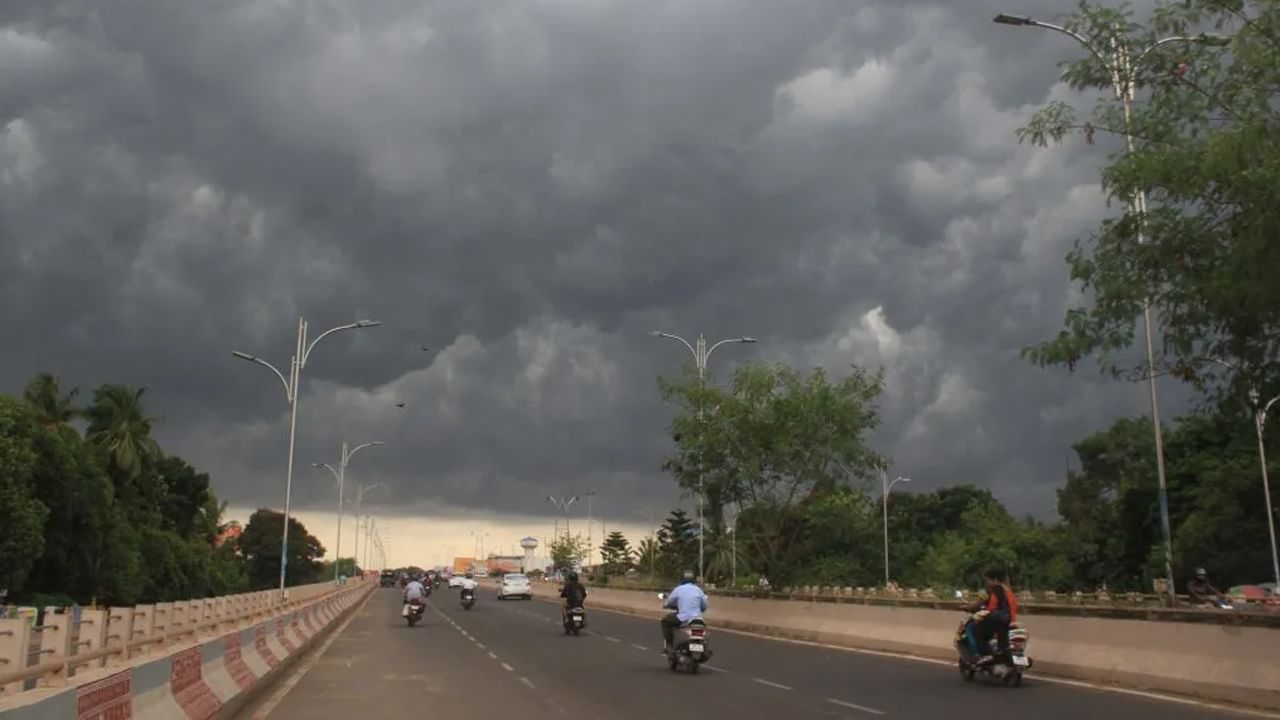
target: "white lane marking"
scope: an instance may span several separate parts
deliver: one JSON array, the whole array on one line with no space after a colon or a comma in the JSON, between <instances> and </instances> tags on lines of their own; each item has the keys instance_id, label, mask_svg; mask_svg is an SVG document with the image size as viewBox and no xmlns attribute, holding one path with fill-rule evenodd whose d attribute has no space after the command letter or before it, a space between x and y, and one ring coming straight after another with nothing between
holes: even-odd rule
<instances>
[{"instance_id":1,"label":"white lane marking","mask_svg":"<svg viewBox=\"0 0 1280 720\"><path fill-rule=\"evenodd\" d=\"M1188 697L1065 678L1036 674L1035 681L1118 694L1128 695L1156 701L1199 707L1243 716L1276 719L1278 715L1269 711L1252 709L1234 705ZM954 670L957 662L953 659L941 659L906 653L866 649L762 634L756 632L720 627L716 627L716 631L767 641L819 648L842 652L938 666ZM605 612L626 618L648 621L652 617L631 611L595 606L595 611ZM536 598L546 604L556 604L557 600L550 598Z\"/></svg>"},{"instance_id":2,"label":"white lane marking","mask_svg":"<svg viewBox=\"0 0 1280 720\"><path fill-rule=\"evenodd\" d=\"M536 686L526 677L520 677L519 680L528 687L532 689L536 690Z\"/></svg>"},{"instance_id":3,"label":"white lane marking","mask_svg":"<svg viewBox=\"0 0 1280 720\"><path fill-rule=\"evenodd\" d=\"M715 666L703 663L701 667L705 669L713 672L722 673L728 673L729 671L725 669Z\"/></svg>"},{"instance_id":4,"label":"white lane marking","mask_svg":"<svg viewBox=\"0 0 1280 720\"><path fill-rule=\"evenodd\" d=\"M616 643L621 642L618 638L610 636L605 636L605 640Z\"/></svg>"},{"instance_id":5,"label":"white lane marking","mask_svg":"<svg viewBox=\"0 0 1280 720\"><path fill-rule=\"evenodd\" d=\"M478 648L483 650L486 649L486 645L485 645L481 643L477 643Z\"/></svg>"},{"instance_id":6,"label":"white lane marking","mask_svg":"<svg viewBox=\"0 0 1280 720\"><path fill-rule=\"evenodd\" d=\"M487 653L490 658L495 660L497 659L497 655L491 651Z\"/></svg>"},{"instance_id":7,"label":"white lane marking","mask_svg":"<svg viewBox=\"0 0 1280 720\"><path fill-rule=\"evenodd\" d=\"M500 664L506 671L511 672L514 670L513 667L508 664L504 662Z\"/></svg>"},{"instance_id":8,"label":"white lane marking","mask_svg":"<svg viewBox=\"0 0 1280 720\"><path fill-rule=\"evenodd\" d=\"M829 703L846 708L868 713L875 715L884 715L886 712L872 708L844 701L836 699L828 699Z\"/></svg>"},{"instance_id":9,"label":"white lane marking","mask_svg":"<svg viewBox=\"0 0 1280 720\"><path fill-rule=\"evenodd\" d=\"M646 651L650 649L645 646L637 644L631 644L631 647L637 649L637 650Z\"/></svg>"},{"instance_id":10,"label":"white lane marking","mask_svg":"<svg viewBox=\"0 0 1280 720\"><path fill-rule=\"evenodd\" d=\"M778 689L789 691L793 689L789 686L783 685L759 678L754 678L753 682Z\"/></svg>"}]
</instances>

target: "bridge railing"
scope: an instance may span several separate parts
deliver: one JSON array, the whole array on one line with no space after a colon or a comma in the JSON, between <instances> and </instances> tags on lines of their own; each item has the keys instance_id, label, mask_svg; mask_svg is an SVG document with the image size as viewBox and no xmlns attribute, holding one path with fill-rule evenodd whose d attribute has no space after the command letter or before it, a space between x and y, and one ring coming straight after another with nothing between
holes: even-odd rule
<instances>
[{"instance_id":1,"label":"bridge railing","mask_svg":"<svg viewBox=\"0 0 1280 720\"><path fill-rule=\"evenodd\" d=\"M8 697L31 689L64 687L78 670L126 666L139 657L164 655L170 646L217 636L236 630L350 587L327 582L289 588L282 603L278 589L183 601L104 608L15 608L10 617L0 618L0 697Z\"/></svg>"}]
</instances>

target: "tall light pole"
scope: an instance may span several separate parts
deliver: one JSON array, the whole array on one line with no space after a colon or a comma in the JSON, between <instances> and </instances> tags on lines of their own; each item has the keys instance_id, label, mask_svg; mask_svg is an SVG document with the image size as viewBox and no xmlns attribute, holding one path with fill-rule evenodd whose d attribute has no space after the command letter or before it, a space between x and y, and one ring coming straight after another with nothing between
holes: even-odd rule
<instances>
[{"instance_id":1,"label":"tall light pole","mask_svg":"<svg viewBox=\"0 0 1280 720\"><path fill-rule=\"evenodd\" d=\"M374 441L361 444L350 450L345 440L342 445L342 452L337 469L327 463L313 463L314 467L327 469L333 474L338 484L337 533L335 543L335 557L334 580L338 581L339 571L342 522L344 511L344 486L345 470L352 456L364 448L381 446L385 444L380 441ZM358 559L353 556L353 562Z\"/></svg>"},{"instance_id":2,"label":"tall light pole","mask_svg":"<svg viewBox=\"0 0 1280 720\"><path fill-rule=\"evenodd\" d=\"M650 332L650 336L679 341L693 354L699 378L700 388L705 394L706 382L706 372L711 354L722 345L733 343L756 343L757 339L748 335L720 340L708 348L704 335L700 334L696 340L696 346L678 335L654 330ZM699 540L699 553L698 574L699 582L704 582L705 556L705 538L704 515L705 495L703 481L703 470L701 460L699 466L698 518ZM698 416L700 431L702 433L703 411L701 396L699 400Z\"/></svg>"},{"instance_id":3,"label":"tall light pole","mask_svg":"<svg viewBox=\"0 0 1280 720\"><path fill-rule=\"evenodd\" d=\"M1261 399L1260 388L1251 382L1248 392L1249 405L1253 414L1264 493L1264 502L1266 506L1270 548L1273 565L1273 577L1278 589L1280 586L1280 555L1277 551L1277 544L1273 508L1269 486L1269 477L1265 447L1264 432L1270 409L1280 398L1280 394L1263 403ZM1239 366L1216 357L1202 357L1198 360L1211 362L1239 373L1243 371Z\"/></svg>"},{"instance_id":4,"label":"tall light pole","mask_svg":"<svg viewBox=\"0 0 1280 720\"><path fill-rule=\"evenodd\" d=\"M1106 48L1099 48L1082 35L1065 27L1040 21L1026 16L999 14L992 20L999 24L1042 28L1071 37L1095 57L1109 71L1115 96L1122 102L1126 151L1131 154L1136 150L1133 129L1133 109L1136 97L1135 66L1141 65L1156 48L1172 43L1195 43L1218 46L1229 45L1230 39L1218 35L1174 36L1161 39L1133 54L1119 29L1112 33ZM1164 444L1159 410L1153 334L1153 309L1149 294L1143 300L1143 312L1146 364L1156 457L1159 502L1166 576L1171 599L1176 600L1176 589L1173 572L1171 533L1168 504ZM1138 218L1138 244L1147 244L1146 227L1147 197L1145 191L1138 190L1127 200L1129 212Z\"/></svg>"},{"instance_id":5,"label":"tall light pole","mask_svg":"<svg viewBox=\"0 0 1280 720\"><path fill-rule=\"evenodd\" d=\"M354 556L359 562L360 554L360 535L361 517L360 512L364 497L367 493L375 489L382 487L382 483L373 483L368 485L360 484L357 488L354 512L356 519L357 526L356 531Z\"/></svg>"},{"instance_id":6,"label":"tall light pole","mask_svg":"<svg viewBox=\"0 0 1280 720\"><path fill-rule=\"evenodd\" d=\"M885 469L881 468L883 517L883 534L885 587L888 588L890 582L889 557L888 512L888 498L893 486L900 482L911 482L911 478L899 477L890 482Z\"/></svg>"},{"instance_id":7,"label":"tall light pole","mask_svg":"<svg viewBox=\"0 0 1280 720\"><path fill-rule=\"evenodd\" d=\"M574 496L566 498L556 498L548 495L545 500L564 513L565 529L565 537L566 543L570 543L569 522L568 517L569 509L573 504L579 500L579 496ZM572 559L571 557L570 568L565 569L572 569ZM552 552L550 544L547 551ZM553 562L554 565L554 554L552 551Z\"/></svg>"},{"instance_id":8,"label":"tall light pole","mask_svg":"<svg viewBox=\"0 0 1280 720\"><path fill-rule=\"evenodd\" d=\"M307 343L307 323L304 318L299 317L295 351L290 363L290 373L288 379L272 364L256 356L233 350L235 357L267 367L280 379L285 389L286 399L290 406L290 422L283 529L282 533L279 590L279 598L283 603L287 568L288 533L291 505L291 491L294 455L300 374L316 344L331 334L345 330L360 329L379 326L381 322L370 320L363 320L329 329Z\"/></svg>"},{"instance_id":9,"label":"tall light pole","mask_svg":"<svg viewBox=\"0 0 1280 720\"><path fill-rule=\"evenodd\" d=\"M587 536L587 566L594 566L593 526L592 503L593 498L596 494L595 490L590 490L583 494L587 499L587 527L588 531Z\"/></svg>"}]
</instances>

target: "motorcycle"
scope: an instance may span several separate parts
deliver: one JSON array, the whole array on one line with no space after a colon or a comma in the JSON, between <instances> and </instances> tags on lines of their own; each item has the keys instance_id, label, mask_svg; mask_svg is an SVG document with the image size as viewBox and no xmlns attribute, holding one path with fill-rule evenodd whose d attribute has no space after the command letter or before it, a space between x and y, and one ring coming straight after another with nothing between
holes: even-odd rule
<instances>
[{"instance_id":1,"label":"motorcycle","mask_svg":"<svg viewBox=\"0 0 1280 720\"><path fill-rule=\"evenodd\" d=\"M406 620L409 627L413 627L423 616L425 609L425 603L420 599L416 598L405 603L402 608L402 615Z\"/></svg>"},{"instance_id":2,"label":"motorcycle","mask_svg":"<svg viewBox=\"0 0 1280 720\"><path fill-rule=\"evenodd\" d=\"M464 610L469 610L476 602L474 589L464 588L461 592L460 596L461 598L461 604Z\"/></svg>"},{"instance_id":3,"label":"motorcycle","mask_svg":"<svg viewBox=\"0 0 1280 720\"><path fill-rule=\"evenodd\" d=\"M574 607L564 612L563 617L563 626L566 634L577 636L585 626L585 610L581 607Z\"/></svg>"},{"instance_id":4,"label":"motorcycle","mask_svg":"<svg viewBox=\"0 0 1280 720\"><path fill-rule=\"evenodd\" d=\"M712 653L708 646L707 637L707 627L704 620L698 618L682 624L675 630L673 645L665 650L670 669L674 672L686 672L690 674L698 674L701 664L710 660ZM665 599L665 594L659 594L659 600Z\"/></svg>"},{"instance_id":5,"label":"motorcycle","mask_svg":"<svg viewBox=\"0 0 1280 720\"><path fill-rule=\"evenodd\" d=\"M1014 623L1008 630L1009 655L1001 655L996 638L991 639L985 654L988 658L982 661L979 650L975 623L972 616L966 615L957 632L955 644L959 654L958 667L965 681L971 681L979 672L1001 681L1004 685L1016 687L1021 685L1023 673L1033 667L1033 661L1026 654L1029 632Z\"/></svg>"}]
</instances>

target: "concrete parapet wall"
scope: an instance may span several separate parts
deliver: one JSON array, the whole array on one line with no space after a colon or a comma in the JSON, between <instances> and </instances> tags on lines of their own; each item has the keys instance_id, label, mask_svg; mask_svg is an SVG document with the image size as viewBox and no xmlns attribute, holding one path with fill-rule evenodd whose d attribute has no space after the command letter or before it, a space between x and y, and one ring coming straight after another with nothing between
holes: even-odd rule
<instances>
[{"instance_id":1,"label":"concrete parapet wall","mask_svg":"<svg viewBox=\"0 0 1280 720\"><path fill-rule=\"evenodd\" d=\"M1138 689L1153 690L1280 711L1280 664L1274 652L1280 645L1280 629L1272 627L1049 615L1023 613L1018 620L1030 633L1028 653L1036 663L1031 676L1040 673ZM956 658L953 639L964 614L960 610L712 597L707 618L713 630L717 627L859 649L887 651L945 660ZM589 588L588 606L657 618L664 614L653 592ZM545 598L556 598L558 585L535 584L535 594Z\"/></svg>"},{"instance_id":2,"label":"concrete parapet wall","mask_svg":"<svg viewBox=\"0 0 1280 720\"><path fill-rule=\"evenodd\" d=\"M186 718L196 720L232 717L311 645L329 632L378 585L364 580L323 596L315 592L315 599L275 614L265 614L250 626L231 630L220 636L166 647L164 653L131 660L125 665L77 672L66 687L41 688L0 698L0 720L139 719Z\"/></svg>"}]
</instances>

